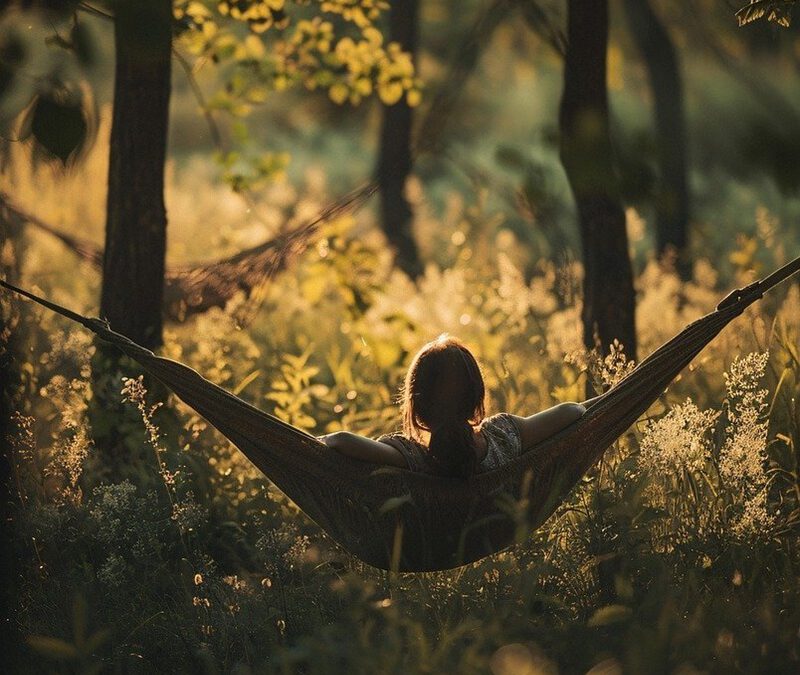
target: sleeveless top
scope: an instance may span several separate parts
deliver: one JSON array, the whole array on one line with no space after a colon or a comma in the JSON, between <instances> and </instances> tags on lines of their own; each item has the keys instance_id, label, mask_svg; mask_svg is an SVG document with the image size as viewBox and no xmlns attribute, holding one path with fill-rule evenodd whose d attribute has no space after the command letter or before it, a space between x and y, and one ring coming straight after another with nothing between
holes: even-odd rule
<instances>
[{"instance_id":1,"label":"sleeveless top","mask_svg":"<svg viewBox=\"0 0 800 675\"><path fill-rule=\"evenodd\" d=\"M522 444L519 430L511 415L507 413L499 413L485 419L479 427L479 431L486 441L487 450L485 456L478 464L477 469L478 473L489 471L496 469L522 454ZM377 440L393 447L401 453L406 461L409 470L430 473L435 473L435 466L431 460L426 446L399 433L382 435Z\"/></svg>"}]
</instances>

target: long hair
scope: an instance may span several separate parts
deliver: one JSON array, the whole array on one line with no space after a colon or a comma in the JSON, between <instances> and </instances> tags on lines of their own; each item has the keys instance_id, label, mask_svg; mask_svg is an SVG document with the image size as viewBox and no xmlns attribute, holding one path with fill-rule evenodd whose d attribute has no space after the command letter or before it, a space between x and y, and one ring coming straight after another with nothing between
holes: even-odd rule
<instances>
[{"instance_id":1,"label":"long hair","mask_svg":"<svg viewBox=\"0 0 800 675\"><path fill-rule=\"evenodd\" d=\"M475 473L477 461L473 427L481 422L485 414L485 386L478 363L467 347L453 337L442 335L436 340L425 345L414 358L407 373L401 396L404 434L412 438L422 441L422 432L430 432L429 453L439 472L444 475L466 477Z\"/></svg>"}]
</instances>

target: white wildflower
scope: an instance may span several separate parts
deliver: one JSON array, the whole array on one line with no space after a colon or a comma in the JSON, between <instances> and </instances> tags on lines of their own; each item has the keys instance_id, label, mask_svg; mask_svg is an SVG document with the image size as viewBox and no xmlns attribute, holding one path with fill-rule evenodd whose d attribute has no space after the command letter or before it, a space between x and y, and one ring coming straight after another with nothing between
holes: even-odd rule
<instances>
[{"instance_id":1,"label":"white wildflower","mask_svg":"<svg viewBox=\"0 0 800 675\"><path fill-rule=\"evenodd\" d=\"M639 467L653 474L664 472L690 471L702 469L710 456L710 443L708 439L708 433L719 414L711 410L701 411L689 398L684 404L676 405L661 419L648 423L638 458Z\"/></svg>"}]
</instances>

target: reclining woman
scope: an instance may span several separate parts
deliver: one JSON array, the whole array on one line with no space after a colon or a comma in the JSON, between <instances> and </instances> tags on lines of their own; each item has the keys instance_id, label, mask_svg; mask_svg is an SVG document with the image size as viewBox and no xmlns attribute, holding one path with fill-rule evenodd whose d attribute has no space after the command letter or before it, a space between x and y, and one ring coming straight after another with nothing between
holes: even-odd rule
<instances>
[{"instance_id":1,"label":"reclining woman","mask_svg":"<svg viewBox=\"0 0 800 675\"><path fill-rule=\"evenodd\" d=\"M345 455L364 461L441 475L466 478L476 473L498 468L560 431L582 416L586 408L580 403L564 403L527 417L502 412L485 418L485 386L477 361L470 351L457 339L445 335L425 345L414 358L406 376L402 392L403 433L386 435L374 440L345 431L336 432L320 438L328 446Z\"/></svg>"}]
</instances>

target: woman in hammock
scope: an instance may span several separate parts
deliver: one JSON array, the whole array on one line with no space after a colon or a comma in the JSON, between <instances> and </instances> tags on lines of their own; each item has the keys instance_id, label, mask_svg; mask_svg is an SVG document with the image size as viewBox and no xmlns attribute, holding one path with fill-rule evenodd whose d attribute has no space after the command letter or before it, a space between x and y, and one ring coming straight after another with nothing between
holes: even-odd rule
<instances>
[{"instance_id":1,"label":"woman in hammock","mask_svg":"<svg viewBox=\"0 0 800 675\"><path fill-rule=\"evenodd\" d=\"M528 417L502 413L485 418L485 387L478 363L470 351L457 339L445 335L424 346L415 357L407 373L402 391L403 434L386 435L374 440L345 431L330 434L320 438L330 447L345 455L364 461L450 476L466 477L475 473L495 469L571 424L585 412L585 406L577 403L563 403Z\"/></svg>"}]
</instances>

